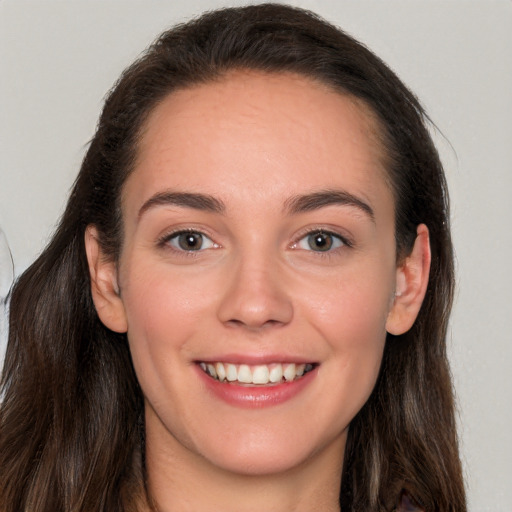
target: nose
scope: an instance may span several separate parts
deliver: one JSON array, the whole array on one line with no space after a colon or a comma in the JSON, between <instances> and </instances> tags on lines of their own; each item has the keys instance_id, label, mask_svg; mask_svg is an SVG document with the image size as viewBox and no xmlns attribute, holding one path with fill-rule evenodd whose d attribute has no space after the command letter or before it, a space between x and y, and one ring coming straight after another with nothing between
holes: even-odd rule
<instances>
[{"instance_id":1,"label":"nose","mask_svg":"<svg viewBox=\"0 0 512 512\"><path fill-rule=\"evenodd\" d=\"M253 257L250 261L240 261L228 270L230 276L218 309L218 317L221 322L227 325L243 327L253 330L275 326L285 325L290 322L293 316L293 304L287 290L285 279L281 271L266 258L261 258L257 261Z\"/></svg>"}]
</instances>

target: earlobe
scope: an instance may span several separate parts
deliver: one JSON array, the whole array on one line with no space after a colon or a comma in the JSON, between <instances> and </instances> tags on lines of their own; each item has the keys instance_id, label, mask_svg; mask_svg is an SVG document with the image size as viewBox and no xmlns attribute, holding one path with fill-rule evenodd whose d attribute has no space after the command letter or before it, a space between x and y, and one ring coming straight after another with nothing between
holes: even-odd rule
<instances>
[{"instance_id":1,"label":"earlobe","mask_svg":"<svg viewBox=\"0 0 512 512\"><path fill-rule=\"evenodd\" d=\"M397 335L403 334L411 328L419 312L426 293L429 277L431 257L428 228L422 224L417 227L417 236L411 253L396 270L396 284L394 300L386 322L386 329L390 334Z\"/></svg>"},{"instance_id":2,"label":"earlobe","mask_svg":"<svg viewBox=\"0 0 512 512\"><path fill-rule=\"evenodd\" d=\"M119 293L119 289L117 281L116 263L104 257L99 244L97 231L95 227L91 225L87 227L85 234L85 245L91 281L91 291L93 300L99 317L103 324L113 331L122 333L127 331L127 322L123 303Z\"/></svg>"}]
</instances>

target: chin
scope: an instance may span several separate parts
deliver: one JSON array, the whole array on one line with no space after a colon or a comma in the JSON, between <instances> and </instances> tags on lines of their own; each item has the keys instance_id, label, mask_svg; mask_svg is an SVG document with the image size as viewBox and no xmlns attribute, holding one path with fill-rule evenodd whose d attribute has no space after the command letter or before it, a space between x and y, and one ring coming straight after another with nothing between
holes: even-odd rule
<instances>
[{"instance_id":1,"label":"chin","mask_svg":"<svg viewBox=\"0 0 512 512\"><path fill-rule=\"evenodd\" d=\"M231 454L219 460L210 460L215 466L227 472L237 474L243 476L248 476L260 477L289 472L301 466L307 458L297 457L296 454L285 454L275 449L272 453L259 451L259 453L253 454L246 453L240 454Z\"/></svg>"},{"instance_id":2,"label":"chin","mask_svg":"<svg viewBox=\"0 0 512 512\"><path fill-rule=\"evenodd\" d=\"M314 466L317 462L321 464L327 458L334 460L341 464L346 436L346 431L332 439L315 439L308 435L296 435L289 431L280 436L273 433L262 435L261 433L246 437L240 436L224 438L219 450L211 451L211 445L202 453L213 465L228 472L246 476L260 476L280 474L290 472L310 464Z\"/></svg>"}]
</instances>

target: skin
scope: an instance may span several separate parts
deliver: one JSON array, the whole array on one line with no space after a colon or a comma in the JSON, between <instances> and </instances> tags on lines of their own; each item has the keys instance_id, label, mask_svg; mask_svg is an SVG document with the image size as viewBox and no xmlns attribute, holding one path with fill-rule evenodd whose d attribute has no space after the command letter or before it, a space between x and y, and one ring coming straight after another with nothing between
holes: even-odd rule
<instances>
[{"instance_id":1,"label":"skin","mask_svg":"<svg viewBox=\"0 0 512 512\"><path fill-rule=\"evenodd\" d=\"M124 242L118 264L103 258L93 225L85 233L95 304L103 323L117 332L127 332L134 364L145 397L148 487L159 511L175 510L199 512L214 509L240 512L253 510L284 511L337 510L344 448L349 424L370 395L377 377L387 332L402 334L413 324L427 287L429 260L428 229L420 225L412 255L396 263L393 195L387 184L375 121L365 105L308 79L294 75L235 72L218 81L172 93L150 114L140 146L137 163L122 192ZM282 404L247 409L223 401L206 389L196 361L223 361L230 353L240 358L297 358L318 364L306 387ZM293 198L329 190L342 191L366 205L336 203L298 212L289 207ZM168 192L208 194L225 206L221 213L150 199ZM180 250L175 232L185 229L204 233L201 251ZM323 252L309 242L308 233L320 229L333 233L331 250Z\"/></svg>"}]
</instances>

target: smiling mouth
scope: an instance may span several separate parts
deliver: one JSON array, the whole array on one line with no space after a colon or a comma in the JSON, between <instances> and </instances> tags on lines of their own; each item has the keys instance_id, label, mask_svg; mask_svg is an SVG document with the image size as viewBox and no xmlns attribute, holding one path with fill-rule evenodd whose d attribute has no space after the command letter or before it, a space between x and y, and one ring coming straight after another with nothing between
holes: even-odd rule
<instances>
[{"instance_id":1,"label":"smiling mouth","mask_svg":"<svg viewBox=\"0 0 512 512\"><path fill-rule=\"evenodd\" d=\"M275 363L259 365L236 364L219 362L199 362L198 364L202 371L217 381L245 385L276 385L285 382L291 382L300 379L306 374L315 368L315 363L298 364L292 363Z\"/></svg>"}]
</instances>

